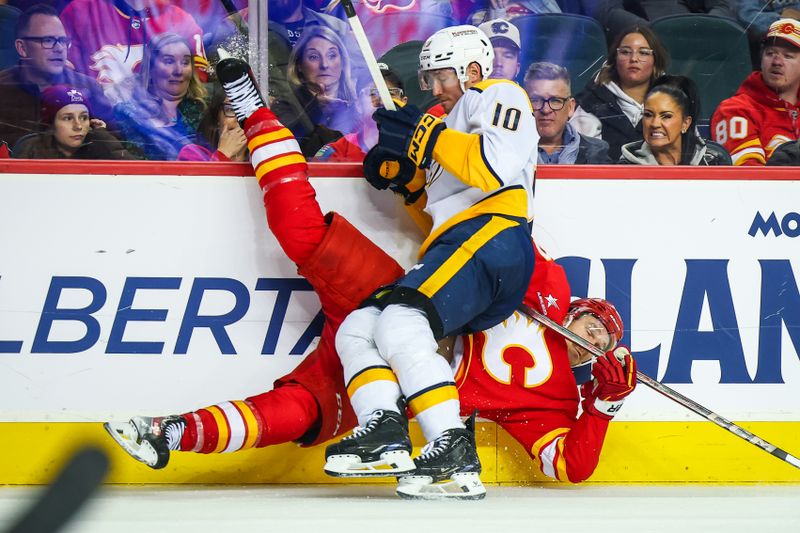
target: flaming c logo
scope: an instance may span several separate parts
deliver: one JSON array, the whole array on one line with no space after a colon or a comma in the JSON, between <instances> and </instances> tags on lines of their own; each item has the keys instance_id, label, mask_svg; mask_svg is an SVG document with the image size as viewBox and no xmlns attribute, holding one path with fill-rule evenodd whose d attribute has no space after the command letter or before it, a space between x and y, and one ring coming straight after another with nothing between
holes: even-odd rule
<instances>
[{"instance_id":1,"label":"flaming c logo","mask_svg":"<svg viewBox=\"0 0 800 533\"><path fill-rule=\"evenodd\" d=\"M385 12L400 11L405 11L414 8L417 4L416 0L364 0L364 5L372 12L380 14Z\"/></svg>"}]
</instances>

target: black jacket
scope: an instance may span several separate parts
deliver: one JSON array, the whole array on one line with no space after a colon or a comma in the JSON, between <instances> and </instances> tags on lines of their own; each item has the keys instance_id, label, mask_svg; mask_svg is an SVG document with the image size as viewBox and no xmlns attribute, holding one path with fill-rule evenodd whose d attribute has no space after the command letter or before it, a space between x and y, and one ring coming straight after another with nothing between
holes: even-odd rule
<instances>
[{"instance_id":1,"label":"black jacket","mask_svg":"<svg viewBox=\"0 0 800 533\"><path fill-rule=\"evenodd\" d=\"M633 127L617 102L617 97L603 85L591 84L576 96L576 100L583 110L594 115L601 121L602 127L601 137L609 144L609 155L614 162L620 157L622 145L642 139L642 127L641 120Z\"/></svg>"},{"instance_id":2,"label":"black jacket","mask_svg":"<svg viewBox=\"0 0 800 533\"><path fill-rule=\"evenodd\" d=\"M800 141L791 141L786 143L785 143L776 148L766 163L767 166L800 166Z\"/></svg>"},{"instance_id":3,"label":"black jacket","mask_svg":"<svg viewBox=\"0 0 800 533\"><path fill-rule=\"evenodd\" d=\"M608 144L603 140L585 136L580 133L580 141L579 150L576 159L575 164L612 164L615 162L610 157Z\"/></svg>"}]
</instances>

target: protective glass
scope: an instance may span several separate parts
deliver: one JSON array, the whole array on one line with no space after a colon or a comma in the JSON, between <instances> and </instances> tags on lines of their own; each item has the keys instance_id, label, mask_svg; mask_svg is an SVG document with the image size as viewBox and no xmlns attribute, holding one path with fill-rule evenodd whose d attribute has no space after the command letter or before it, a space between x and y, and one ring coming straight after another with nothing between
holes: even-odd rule
<instances>
[{"instance_id":1,"label":"protective glass","mask_svg":"<svg viewBox=\"0 0 800 533\"><path fill-rule=\"evenodd\" d=\"M71 39L68 37L57 37L53 36L35 37L29 36L27 37L20 37L20 39L25 40L33 41L39 43L42 48L46 49L50 49L54 48L56 44L58 44L66 48L71 48Z\"/></svg>"},{"instance_id":2,"label":"protective glass","mask_svg":"<svg viewBox=\"0 0 800 533\"><path fill-rule=\"evenodd\" d=\"M535 111L542 111L546 103L549 106L551 110L556 111L563 109L565 105L572 97L570 96L562 98L558 97L543 98L534 96L530 98L531 104Z\"/></svg>"},{"instance_id":3,"label":"protective glass","mask_svg":"<svg viewBox=\"0 0 800 533\"><path fill-rule=\"evenodd\" d=\"M402 98L404 94L402 89L394 87L389 87L388 91L392 98ZM373 87L373 88L369 89L369 96L375 99L380 99L380 95L378 89Z\"/></svg>"},{"instance_id":4,"label":"protective glass","mask_svg":"<svg viewBox=\"0 0 800 533\"><path fill-rule=\"evenodd\" d=\"M654 51L649 48L641 48L634 50L629 47L621 47L617 49L617 54L624 58L630 58L635 55L641 59L645 59L650 58L654 56Z\"/></svg>"},{"instance_id":5,"label":"protective glass","mask_svg":"<svg viewBox=\"0 0 800 533\"><path fill-rule=\"evenodd\" d=\"M442 69L422 71L418 71L418 77L421 90L425 91L432 90L436 82L438 82L442 88L445 88L459 85L459 81L454 68L445 68L447 69Z\"/></svg>"}]
</instances>

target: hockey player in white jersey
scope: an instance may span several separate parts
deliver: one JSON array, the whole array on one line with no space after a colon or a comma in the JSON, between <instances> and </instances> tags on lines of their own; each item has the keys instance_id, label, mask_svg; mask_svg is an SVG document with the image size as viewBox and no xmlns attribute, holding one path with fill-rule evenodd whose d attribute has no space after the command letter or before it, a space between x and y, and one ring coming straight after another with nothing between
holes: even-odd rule
<instances>
[{"instance_id":1,"label":"hockey player in white jersey","mask_svg":"<svg viewBox=\"0 0 800 533\"><path fill-rule=\"evenodd\" d=\"M437 355L437 341L449 335L479 331L494 326L511 315L520 304L532 275L534 254L529 227L538 139L529 99L523 89L512 81L488 79L493 63L493 48L487 36L474 26L456 26L437 31L423 46L420 56L420 80L422 88L431 90L448 114L443 120L409 105L392 112L381 108L374 114L380 130L379 143L365 159L365 172L371 184L405 193L416 200L414 184L425 183L427 210L433 221L432 231L421 247L419 262L394 284L348 316L337 333L336 346L343 365L348 392L361 427L353 435L326 449L326 472L332 475L361 475L352 468L384 454L387 463L362 475L401 475L399 494L417 498L439 484L444 495L461 498L480 498L486 493L478 477L480 469L473 433L460 420L458 395L448 363ZM411 449L403 407L398 405L403 396L417 419L429 444L413 462L408 460ZM362 450L376 451L367 457Z\"/></svg>"}]
</instances>

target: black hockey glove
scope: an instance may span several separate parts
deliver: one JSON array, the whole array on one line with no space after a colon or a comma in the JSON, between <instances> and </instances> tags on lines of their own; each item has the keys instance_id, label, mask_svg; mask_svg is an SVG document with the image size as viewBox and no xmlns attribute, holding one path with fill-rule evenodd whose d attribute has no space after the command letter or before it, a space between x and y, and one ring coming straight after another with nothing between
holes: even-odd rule
<instances>
[{"instance_id":1,"label":"black hockey glove","mask_svg":"<svg viewBox=\"0 0 800 533\"><path fill-rule=\"evenodd\" d=\"M365 178L374 187L379 190L390 189L395 193L403 196L407 204L412 204L418 200L423 193L425 184L424 173L420 171L418 176L417 167L406 157L393 155L379 145L375 145L366 155L363 164Z\"/></svg>"},{"instance_id":2,"label":"black hockey glove","mask_svg":"<svg viewBox=\"0 0 800 533\"><path fill-rule=\"evenodd\" d=\"M414 105L409 104L390 112L384 108L377 109L373 115L379 129L379 145L388 152L398 157L407 156L417 166L424 169L429 167L432 161L433 148L440 133L446 126L442 120L430 114L424 113Z\"/></svg>"}]
</instances>

